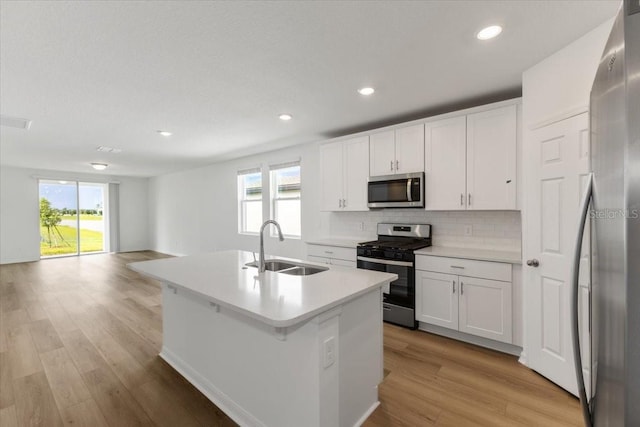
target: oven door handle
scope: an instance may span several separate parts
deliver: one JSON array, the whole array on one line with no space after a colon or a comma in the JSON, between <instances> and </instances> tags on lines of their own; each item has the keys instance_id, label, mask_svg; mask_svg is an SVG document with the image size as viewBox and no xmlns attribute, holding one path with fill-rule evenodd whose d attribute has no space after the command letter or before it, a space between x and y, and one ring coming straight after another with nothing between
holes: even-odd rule
<instances>
[{"instance_id":1,"label":"oven door handle","mask_svg":"<svg viewBox=\"0 0 640 427\"><path fill-rule=\"evenodd\" d=\"M412 267L414 266L413 262L403 261L388 260L358 256L356 260L362 261L380 264L389 265L401 266L408 267Z\"/></svg>"}]
</instances>

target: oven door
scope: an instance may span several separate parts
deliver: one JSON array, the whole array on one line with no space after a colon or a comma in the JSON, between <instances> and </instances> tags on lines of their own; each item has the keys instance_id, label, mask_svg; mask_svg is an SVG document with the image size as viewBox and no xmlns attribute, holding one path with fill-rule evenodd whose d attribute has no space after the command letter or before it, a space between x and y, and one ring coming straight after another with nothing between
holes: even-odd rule
<instances>
[{"instance_id":1,"label":"oven door","mask_svg":"<svg viewBox=\"0 0 640 427\"><path fill-rule=\"evenodd\" d=\"M390 283L389 288L383 288L384 302L413 309L415 306L415 271L413 262L378 259L359 256L357 258L357 267L361 269L373 270L378 271L396 274L398 275L398 279Z\"/></svg>"}]
</instances>

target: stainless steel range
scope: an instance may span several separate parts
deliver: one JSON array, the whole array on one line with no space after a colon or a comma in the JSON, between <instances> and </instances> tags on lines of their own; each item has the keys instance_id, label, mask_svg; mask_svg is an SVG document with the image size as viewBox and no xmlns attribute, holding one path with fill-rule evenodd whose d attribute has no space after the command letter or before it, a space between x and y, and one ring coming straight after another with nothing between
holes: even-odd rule
<instances>
[{"instance_id":1,"label":"stainless steel range","mask_svg":"<svg viewBox=\"0 0 640 427\"><path fill-rule=\"evenodd\" d=\"M398 279L390 283L389 287L383 290L383 315L384 321L415 329L417 325L415 318L415 260L414 251L431 245L431 224L395 224L381 223L377 225L378 240L360 243L357 248L357 268L393 273L398 275Z\"/></svg>"}]
</instances>

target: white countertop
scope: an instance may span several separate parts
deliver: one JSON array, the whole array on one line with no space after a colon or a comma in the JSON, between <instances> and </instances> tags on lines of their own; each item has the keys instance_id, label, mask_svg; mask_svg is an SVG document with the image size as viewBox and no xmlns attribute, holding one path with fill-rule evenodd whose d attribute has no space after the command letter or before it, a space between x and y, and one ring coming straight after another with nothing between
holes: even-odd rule
<instances>
[{"instance_id":1,"label":"white countertop","mask_svg":"<svg viewBox=\"0 0 640 427\"><path fill-rule=\"evenodd\" d=\"M432 247L425 248L415 251L415 255L424 255L446 257L458 258L485 261L500 262L514 264L522 264L521 252L487 250L482 249L462 248L448 247L430 246Z\"/></svg>"},{"instance_id":2,"label":"white countertop","mask_svg":"<svg viewBox=\"0 0 640 427\"><path fill-rule=\"evenodd\" d=\"M367 270L363 270L345 267L331 266L327 271L307 276L295 276L267 271L258 278L258 270L254 267L245 267L246 263L254 261L251 252L232 250L171 258L131 263L127 266L135 271L180 288L186 289L200 295L207 300L241 313L275 327L288 327L301 322L366 293L391 281L397 279L397 275ZM305 261L293 260L304 264L324 267L328 266ZM289 260L288 258L267 256L267 259L274 258Z\"/></svg>"},{"instance_id":3,"label":"white countertop","mask_svg":"<svg viewBox=\"0 0 640 427\"><path fill-rule=\"evenodd\" d=\"M363 238L358 239L354 238L339 238L327 238L311 239L306 241L307 244L318 245L322 245L338 247L351 248L355 249L358 245L358 243L375 240L375 238L371 239Z\"/></svg>"}]
</instances>

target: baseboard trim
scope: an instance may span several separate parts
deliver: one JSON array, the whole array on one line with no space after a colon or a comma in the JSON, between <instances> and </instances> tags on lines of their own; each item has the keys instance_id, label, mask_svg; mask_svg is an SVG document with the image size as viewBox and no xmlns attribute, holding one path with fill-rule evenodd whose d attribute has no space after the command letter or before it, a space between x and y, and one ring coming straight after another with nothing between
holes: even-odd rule
<instances>
[{"instance_id":1,"label":"baseboard trim","mask_svg":"<svg viewBox=\"0 0 640 427\"><path fill-rule=\"evenodd\" d=\"M179 357L163 346L159 356L164 360L186 379L228 416L241 426L254 427L268 427L260 421L216 387L208 380L197 372L188 364Z\"/></svg>"},{"instance_id":2,"label":"baseboard trim","mask_svg":"<svg viewBox=\"0 0 640 427\"><path fill-rule=\"evenodd\" d=\"M430 324L419 322L419 330L432 333L465 342L516 356L520 356L522 351L521 347L514 345L492 340L485 338L476 336Z\"/></svg>"},{"instance_id":3,"label":"baseboard trim","mask_svg":"<svg viewBox=\"0 0 640 427\"><path fill-rule=\"evenodd\" d=\"M363 425L363 424L368 418L377 408L380 404L380 402L376 401L362 416L360 419L358 419L354 425L354 427L359 427Z\"/></svg>"}]
</instances>

